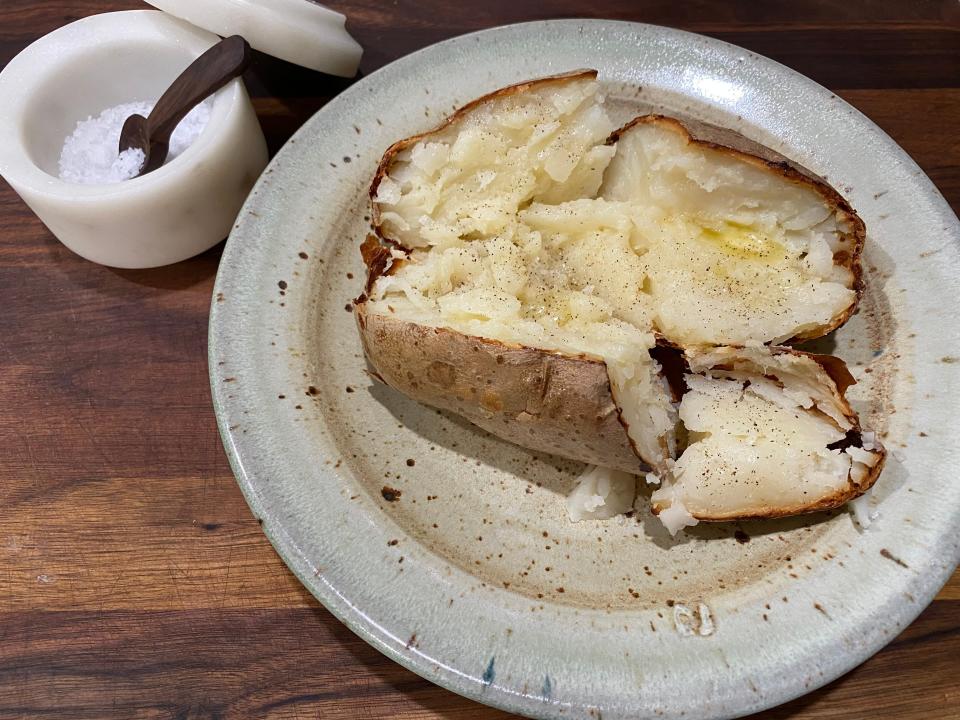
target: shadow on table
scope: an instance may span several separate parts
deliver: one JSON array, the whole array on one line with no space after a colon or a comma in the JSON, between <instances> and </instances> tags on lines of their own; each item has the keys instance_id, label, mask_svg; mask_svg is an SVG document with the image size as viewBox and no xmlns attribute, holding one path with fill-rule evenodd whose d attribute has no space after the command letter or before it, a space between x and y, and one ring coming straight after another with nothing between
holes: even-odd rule
<instances>
[{"instance_id":1,"label":"shadow on table","mask_svg":"<svg viewBox=\"0 0 960 720\"><path fill-rule=\"evenodd\" d=\"M142 286L166 290L182 290L206 281L217 271L224 244L220 242L212 248L192 258L170 265L156 268L136 269L107 268L110 272L128 281Z\"/></svg>"},{"instance_id":2,"label":"shadow on table","mask_svg":"<svg viewBox=\"0 0 960 720\"><path fill-rule=\"evenodd\" d=\"M479 710L479 703L451 692L423 678L388 658L359 638L323 608L317 608L316 612L319 620L328 624L330 630L342 647L356 661L392 690L403 695L438 717L454 720L462 719L471 707ZM506 720L517 716L490 708L483 714L484 720Z\"/></svg>"},{"instance_id":3,"label":"shadow on table","mask_svg":"<svg viewBox=\"0 0 960 720\"><path fill-rule=\"evenodd\" d=\"M360 639L322 607L317 607L316 612L318 621L326 623L341 646L357 662L378 678L383 684L440 717L455 720L463 717L468 708L478 708L478 703L433 684L394 662ZM857 668L823 687L780 706L745 717L744 720L785 720L808 715L812 707L824 701L827 696L837 693L842 696L844 685L853 680L862 668ZM485 720L506 720L517 716L491 708L483 713Z\"/></svg>"}]
</instances>

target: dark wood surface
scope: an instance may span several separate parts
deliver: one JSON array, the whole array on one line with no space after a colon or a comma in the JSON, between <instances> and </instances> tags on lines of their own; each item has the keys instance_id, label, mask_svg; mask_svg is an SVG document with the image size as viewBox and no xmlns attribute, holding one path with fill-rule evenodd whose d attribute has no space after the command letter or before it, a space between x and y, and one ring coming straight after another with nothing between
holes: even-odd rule
<instances>
[{"instance_id":1,"label":"dark wood surface","mask_svg":"<svg viewBox=\"0 0 960 720\"><path fill-rule=\"evenodd\" d=\"M437 688L383 657L339 624L303 590L269 546L238 492L220 443L210 401L205 358L208 303L221 248L167 269L120 272L82 261L59 244L4 183L0 184L0 718L10 718L483 718L509 717ZM920 163L956 210L960 204L960 3L888 0L692 1L564 0L550 4L505 0L461 4L429 0L329 2L348 15L348 26L365 48L363 74L436 40L493 25L548 17L581 16L620 18L671 25L715 36L777 59L836 91L878 123ZM887 648L853 672L818 691L757 718L960 718L960 575L956 575L919 619ZM257 54L246 78L272 150L349 81L328 78ZM104 11L142 7L141 2L100 0L1 0L0 5L0 67L38 36L80 17Z\"/></svg>"}]
</instances>

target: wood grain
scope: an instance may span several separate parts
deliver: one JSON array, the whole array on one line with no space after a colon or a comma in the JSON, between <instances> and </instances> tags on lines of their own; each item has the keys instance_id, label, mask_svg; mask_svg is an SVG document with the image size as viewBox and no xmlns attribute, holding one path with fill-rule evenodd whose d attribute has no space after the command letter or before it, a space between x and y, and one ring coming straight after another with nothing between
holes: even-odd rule
<instances>
[{"instance_id":1,"label":"wood grain","mask_svg":"<svg viewBox=\"0 0 960 720\"><path fill-rule=\"evenodd\" d=\"M320 718L328 720L371 718L495 720L512 716L466 701L402 669L318 609L297 609L65 612L23 612L3 616L0 650L0 717L96 718L103 720L138 718ZM960 652L955 605L936 603L880 655L830 686L829 692L818 692L759 716L768 720L807 718L839 720L902 720L906 718L953 718L960 691L956 684L956 657ZM936 654L921 651L933 647L942 648ZM888 690L895 677L896 693Z\"/></svg>"},{"instance_id":2,"label":"wood grain","mask_svg":"<svg viewBox=\"0 0 960 720\"><path fill-rule=\"evenodd\" d=\"M81 261L53 238L4 182L0 185L0 548L0 718L317 718L492 719L509 717L435 687L388 660L345 629L311 598L281 563L254 522L236 486L217 436L206 373L206 321L219 248L167 269L119 272ZM539 3L500 0L458 5L431 0L385 3L360 0L328 3L348 14L348 26L367 49L361 68L364 74L426 44L471 30L546 17L609 17L672 25L718 37L772 57L826 84L873 119L916 159L957 210L960 201L960 3L814 0L769 3L600 0L587 4L561 0L544 10ZM960 718L960 577L957 573L915 623L876 657L827 687L755 718ZM273 152L317 109L349 84L257 54L245 77ZM132 0L4 0L0 5L0 66L36 38L71 20L98 12L146 7Z\"/></svg>"}]
</instances>

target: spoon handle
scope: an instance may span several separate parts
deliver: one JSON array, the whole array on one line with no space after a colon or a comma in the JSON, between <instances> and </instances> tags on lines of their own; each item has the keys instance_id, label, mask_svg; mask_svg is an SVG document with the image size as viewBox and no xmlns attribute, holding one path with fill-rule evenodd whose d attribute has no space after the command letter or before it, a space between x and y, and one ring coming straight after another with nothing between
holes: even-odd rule
<instances>
[{"instance_id":1,"label":"spoon handle","mask_svg":"<svg viewBox=\"0 0 960 720\"><path fill-rule=\"evenodd\" d=\"M168 145L171 134L182 119L198 104L245 71L251 60L250 46L242 36L235 35L222 40L200 56L177 77L157 102L147 120L148 135L151 145Z\"/></svg>"}]
</instances>

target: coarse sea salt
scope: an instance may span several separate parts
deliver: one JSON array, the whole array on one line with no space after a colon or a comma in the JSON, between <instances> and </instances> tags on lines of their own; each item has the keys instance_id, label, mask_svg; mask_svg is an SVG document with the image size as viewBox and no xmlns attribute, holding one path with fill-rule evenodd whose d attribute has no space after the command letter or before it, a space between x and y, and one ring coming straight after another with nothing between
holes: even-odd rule
<instances>
[{"instance_id":1,"label":"coarse sea salt","mask_svg":"<svg viewBox=\"0 0 960 720\"><path fill-rule=\"evenodd\" d=\"M100 115L78 122L74 131L65 140L59 160L59 178L64 181L82 184L106 184L122 182L136 176L146 158L140 149L130 149L118 154L118 146L122 125L131 114L138 114L147 117L152 110L154 103L142 102L130 102L105 109ZM178 125L171 137L166 163L183 153L199 136L209 121L213 99L208 99L191 110Z\"/></svg>"}]
</instances>

